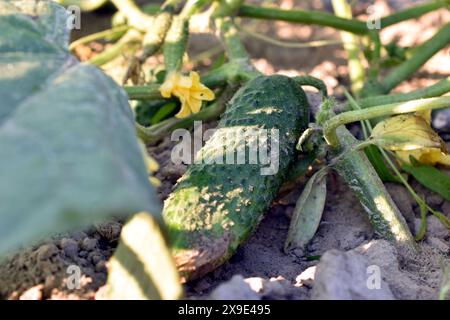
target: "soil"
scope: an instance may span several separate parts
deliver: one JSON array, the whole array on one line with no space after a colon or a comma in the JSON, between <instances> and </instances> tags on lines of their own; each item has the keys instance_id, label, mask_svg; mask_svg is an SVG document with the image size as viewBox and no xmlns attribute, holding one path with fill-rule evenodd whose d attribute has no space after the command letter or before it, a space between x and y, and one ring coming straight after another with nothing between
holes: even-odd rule
<instances>
[{"instance_id":1,"label":"soil","mask_svg":"<svg viewBox=\"0 0 450 320\"><path fill-rule=\"evenodd\" d=\"M318 232L306 250L285 254L283 247L294 205L308 177L312 174L313 169L293 187L286 187L274 202L257 230L229 261L215 271L196 281L185 285L187 298L196 299L206 298L219 287L226 285L225 290L247 283L256 294L254 298L271 299L309 299L313 297L314 279L313 274L321 256L333 249L361 254L374 240L372 229L361 206L353 194L336 175L332 174L328 179L327 203ZM107 263L116 248L123 220L113 219L85 230L56 235L44 242L20 250L0 263L0 298L11 299L95 299L96 292L105 284ZM444 266L450 265L450 233L433 217L429 215L426 239L420 243L421 252L413 256L396 253L394 258L381 250L367 253L365 258L382 266L395 265L383 279L388 283L394 297L400 299L436 299L444 276ZM307 73L319 77L325 81L331 93L339 98L343 95L339 86L348 84L344 52L340 46L299 49L281 48L247 36L246 45L256 66L266 74L279 73L294 75ZM449 13L443 10L427 15L417 20L405 22L386 30L382 35L383 43L399 36L401 44L410 46L423 41L436 31L437 27L450 19ZM285 41L337 40L340 35L332 29L295 25L280 22L270 23L257 21L245 24L249 28ZM156 145L148 147L149 153L159 162L161 167L155 176L163 183L158 189L158 195L162 201L167 197L176 182L186 169L185 165L174 165L169 158L174 143L167 137ZM444 50L426 64L414 78L398 87L396 91L404 92L428 85L449 74L448 50ZM417 228L420 216L420 209L404 188L395 184L387 184L388 189L399 207L412 230ZM450 203L410 179L414 188L434 208L441 211L450 219ZM84 25L92 32L107 28L111 12L103 11L85 15ZM329 1L304 1L284 0L279 2L282 8L301 7L309 9L331 10ZM215 40L204 36L194 36L190 43L192 57L214 45ZM413 1L386 1L376 0L375 7L387 11L410 5ZM79 266L82 277L78 289L71 289L71 266ZM360 1L357 10L363 15L370 1ZM200 61L205 66L213 62L214 56ZM204 126L213 127L217 124L213 122ZM450 169L443 170L450 176Z\"/></svg>"}]
</instances>

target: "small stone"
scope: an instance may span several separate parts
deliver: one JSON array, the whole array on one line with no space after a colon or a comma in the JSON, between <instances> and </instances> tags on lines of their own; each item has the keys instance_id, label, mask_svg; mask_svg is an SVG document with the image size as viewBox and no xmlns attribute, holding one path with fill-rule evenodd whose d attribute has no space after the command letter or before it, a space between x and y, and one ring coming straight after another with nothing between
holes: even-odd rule
<instances>
[{"instance_id":1,"label":"small stone","mask_svg":"<svg viewBox=\"0 0 450 320\"><path fill-rule=\"evenodd\" d=\"M445 201L441 208L443 213L449 218L450 218L450 201Z\"/></svg>"},{"instance_id":2,"label":"small stone","mask_svg":"<svg viewBox=\"0 0 450 320\"><path fill-rule=\"evenodd\" d=\"M61 247L67 257L75 258L78 254L78 244L75 240L66 238L63 238L61 241Z\"/></svg>"},{"instance_id":3,"label":"small stone","mask_svg":"<svg viewBox=\"0 0 450 320\"><path fill-rule=\"evenodd\" d=\"M312 266L303 271L301 274L296 277L296 282L295 286L302 286L304 285L308 287L312 287L316 271L317 266Z\"/></svg>"},{"instance_id":4,"label":"small stone","mask_svg":"<svg viewBox=\"0 0 450 320\"><path fill-rule=\"evenodd\" d=\"M82 251L79 251L78 255L80 258L84 258L87 257L88 253L88 252L84 250L80 250Z\"/></svg>"},{"instance_id":5,"label":"small stone","mask_svg":"<svg viewBox=\"0 0 450 320\"><path fill-rule=\"evenodd\" d=\"M427 241L431 246L435 248L441 252L446 254L450 253L450 247L447 243L440 239L435 237L431 237L427 239Z\"/></svg>"},{"instance_id":6,"label":"small stone","mask_svg":"<svg viewBox=\"0 0 450 320\"><path fill-rule=\"evenodd\" d=\"M109 222L107 223L103 223L95 226L96 231L104 238L110 242L118 240L120 236L121 229L121 225L117 222Z\"/></svg>"},{"instance_id":7,"label":"small stone","mask_svg":"<svg viewBox=\"0 0 450 320\"><path fill-rule=\"evenodd\" d=\"M100 253L96 252L90 252L88 256L88 260L89 260L95 265L96 265L101 261L103 260L103 256Z\"/></svg>"},{"instance_id":8,"label":"small stone","mask_svg":"<svg viewBox=\"0 0 450 320\"><path fill-rule=\"evenodd\" d=\"M30 288L20 295L19 300L42 300L43 296L43 290L44 286L41 284Z\"/></svg>"},{"instance_id":9,"label":"small stone","mask_svg":"<svg viewBox=\"0 0 450 320\"><path fill-rule=\"evenodd\" d=\"M97 239L93 238L86 237L83 241L81 246L84 250L89 251L91 251L97 247Z\"/></svg>"},{"instance_id":10,"label":"small stone","mask_svg":"<svg viewBox=\"0 0 450 320\"><path fill-rule=\"evenodd\" d=\"M252 277L250 278L246 278L245 281L249 285L252 290L258 293L262 292L262 291L264 287L264 279L259 277Z\"/></svg>"},{"instance_id":11,"label":"small stone","mask_svg":"<svg viewBox=\"0 0 450 320\"><path fill-rule=\"evenodd\" d=\"M210 294L209 299L212 300L260 300L259 295L251 289L250 284L246 283L242 275L234 275L230 280L220 285Z\"/></svg>"},{"instance_id":12,"label":"small stone","mask_svg":"<svg viewBox=\"0 0 450 320\"><path fill-rule=\"evenodd\" d=\"M431 237L444 238L450 235L449 231L443 224L439 219L434 216L431 216L427 217L427 235Z\"/></svg>"},{"instance_id":13,"label":"small stone","mask_svg":"<svg viewBox=\"0 0 450 320\"><path fill-rule=\"evenodd\" d=\"M434 193L427 196L426 199L427 204L434 208L438 207L443 203L444 199L440 196L438 194L434 194Z\"/></svg>"},{"instance_id":14,"label":"small stone","mask_svg":"<svg viewBox=\"0 0 450 320\"><path fill-rule=\"evenodd\" d=\"M37 256L38 260L46 260L57 254L59 250L58 249L55 244L47 244L40 246L37 251Z\"/></svg>"},{"instance_id":15,"label":"small stone","mask_svg":"<svg viewBox=\"0 0 450 320\"><path fill-rule=\"evenodd\" d=\"M367 268L369 264L367 258L360 254L353 251L344 252L333 249L326 252L321 258L316 270L314 277L315 278L312 293L312 299L323 300L392 300L394 297L388 285L384 280L380 279L380 287L375 290L370 288L367 283Z\"/></svg>"},{"instance_id":16,"label":"small stone","mask_svg":"<svg viewBox=\"0 0 450 320\"><path fill-rule=\"evenodd\" d=\"M96 264L95 269L96 272L105 272L106 270L106 262L104 261L100 261L100 262Z\"/></svg>"},{"instance_id":17,"label":"small stone","mask_svg":"<svg viewBox=\"0 0 450 320\"><path fill-rule=\"evenodd\" d=\"M75 231L71 233L70 232L70 237L75 240L78 241L82 241L86 236L87 238L87 234L85 232L79 231Z\"/></svg>"}]
</instances>

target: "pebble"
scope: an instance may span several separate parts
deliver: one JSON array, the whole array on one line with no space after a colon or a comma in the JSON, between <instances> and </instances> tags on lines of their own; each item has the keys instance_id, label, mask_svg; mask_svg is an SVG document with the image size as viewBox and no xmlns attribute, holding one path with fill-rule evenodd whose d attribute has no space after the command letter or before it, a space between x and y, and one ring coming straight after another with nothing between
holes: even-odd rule
<instances>
[{"instance_id":1,"label":"pebble","mask_svg":"<svg viewBox=\"0 0 450 320\"><path fill-rule=\"evenodd\" d=\"M432 207L440 207L444 200L441 196L437 195L439 194L434 194L434 193L427 196L426 199L427 204L431 206Z\"/></svg>"},{"instance_id":2,"label":"pebble","mask_svg":"<svg viewBox=\"0 0 450 320\"><path fill-rule=\"evenodd\" d=\"M44 285L40 284L30 288L20 295L19 300L42 300L43 296L43 291Z\"/></svg>"},{"instance_id":3,"label":"pebble","mask_svg":"<svg viewBox=\"0 0 450 320\"><path fill-rule=\"evenodd\" d=\"M53 256L57 254L59 250L58 249L56 245L52 244L47 244L40 246L38 250L37 251L37 258L40 260L44 260L48 259Z\"/></svg>"},{"instance_id":4,"label":"pebble","mask_svg":"<svg viewBox=\"0 0 450 320\"><path fill-rule=\"evenodd\" d=\"M428 217L427 218L427 235L431 237L444 238L450 235L450 234L449 230L445 227L439 219L434 216L430 216Z\"/></svg>"},{"instance_id":5,"label":"pebble","mask_svg":"<svg viewBox=\"0 0 450 320\"><path fill-rule=\"evenodd\" d=\"M323 253L314 275L314 282L312 292L312 300L393 300L394 297L387 283L382 279L380 279L380 287L375 290L369 287L368 282L367 273L369 262L366 257L353 251L344 252L333 249Z\"/></svg>"},{"instance_id":6,"label":"pebble","mask_svg":"<svg viewBox=\"0 0 450 320\"><path fill-rule=\"evenodd\" d=\"M61 241L61 247L67 257L75 258L78 254L78 250L79 250L78 244L75 240L66 238L63 238Z\"/></svg>"},{"instance_id":7,"label":"pebble","mask_svg":"<svg viewBox=\"0 0 450 320\"><path fill-rule=\"evenodd\" d=\"M435 237L431 237L427 239L427 242L432 246L443 253L448 254L450 250L450 246L447 243L440 239Z\"/></svg>"},{"instance_id":8,"label":"pebble","mask_svg":"<svg viewBox=\"0 0 450 320\"><path fill-rule=\"evenodd\" d=\"M100 262L96 264L95 269L96 272L105 272L106 270L106 262L104 261L100 261Z\"/></svg>"},{"instance_id":9,"label":"pebble","mask_svg":"<svg viewBox=\"0 0 450 320\"><path fill-rule=\"evenodd\" d=\"M318 266L312 266L303 271L301 274L296 277L296 286L303 286L312 287L313 282L314 280L317 267Z\"/></svg>"},{"instance_id":10,"label":"pebble","mask_svg":"<svg viewBox=\"0 0 450 320\"><path fill-rule=\"evenodd\" d=\"M81 245L82 248L87 251L91 251L97 247L97 239L93 238L85 237Z\"/></svg>"},{"instance_id":11,"label":"pebble","mask_svg":"<svg viewBox=\"0 0 450 320\"><path fill-rule=\"evenodd\" d=\"M234 275L230 280L220 285L210 294L209 299L212 300L260 300L259 296L250 286L244 279L242 275Z\"/></svg>"},{"instance_id":12,"label":"pebble","mask_svg":"<svg viewBox=\"0 0 450 320\"><path fill-rule=\"evenodd\" d=\"M89 260L95 265L97 265L99 262L103 260L103 256L97 252L90 252L88 256L88 260Z\"/></svg>"}]
</instances>

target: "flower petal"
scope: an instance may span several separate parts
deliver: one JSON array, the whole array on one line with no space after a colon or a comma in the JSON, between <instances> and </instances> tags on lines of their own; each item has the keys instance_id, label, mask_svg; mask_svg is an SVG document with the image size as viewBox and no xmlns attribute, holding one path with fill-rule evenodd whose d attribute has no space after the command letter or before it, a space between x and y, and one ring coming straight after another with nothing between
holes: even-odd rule
<instances>
[{"instance_id":1,"label":"flower petal","mask_svg":"<svg viewBox=\"0 0 450 320\"><path fill-rule=\"evenodd\" d=\"M435 166L433 165L440 164L450 166L450 155L447 154L440 149L436 148L423 148L418 150L406 151L397 151L396 154L400 159L402 161L408 164L411 164L410 160L410 156L414 157L419 163Z\"/></svg>"},{"instance_id":2,"label":"flower petal","mask_svg":"<svg viewBox=\"0 0 450 320\"><path fill-rule=\"evenodd\" d=\"M185 98L181 96L179 98L181 102L181 108L179 112L174 116L177 118L184 118L188 117L191 113L191 111L187 102Z\"/></svg>"},{"instance_id":3,"label":"flower petal","mask_svg":"<svg viewBox=\"0 0 450 320\"><path fill-rule=\"evenodd\" d=\"M215 96L214 92L202 84L201 83L201 87L198 89L196 89L192 90L191 95L195 98L201 100L207 101L211 101L214 100Z\"/></svg>"},{"instance_id":4,"label":"flower petal","mask_svg":"<svg viewBox=\"0 0 450 320\"><path fill-rule=\"evenodd\" d=\"M190 97L189 102L189 106L193 114L194 113L198 113L200 110L202 106L202 102L201 100Z\"/></svg>"}]
</instances>

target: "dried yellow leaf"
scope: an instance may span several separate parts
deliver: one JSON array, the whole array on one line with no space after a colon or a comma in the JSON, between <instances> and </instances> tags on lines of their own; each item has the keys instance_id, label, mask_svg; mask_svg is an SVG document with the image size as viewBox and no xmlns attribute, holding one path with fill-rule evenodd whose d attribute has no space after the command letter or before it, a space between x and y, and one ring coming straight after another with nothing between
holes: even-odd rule
<instances>
[{"instance_id":1,"label":"dried yellow leaf","mask_svg":"<svg viewBox=\"0 0 450 320\"><path fill-rule=\"evenodd\" d=\"M373 129L371 137L375 142L378 145L386 149L397 151L403 151L420 149L425 148L441 148L443 144L442 140L439 136L430 126L426 119L422 116L410 114L406 114L404 115L394 116L378 123Z\"/></svg>"}]
</instances>

